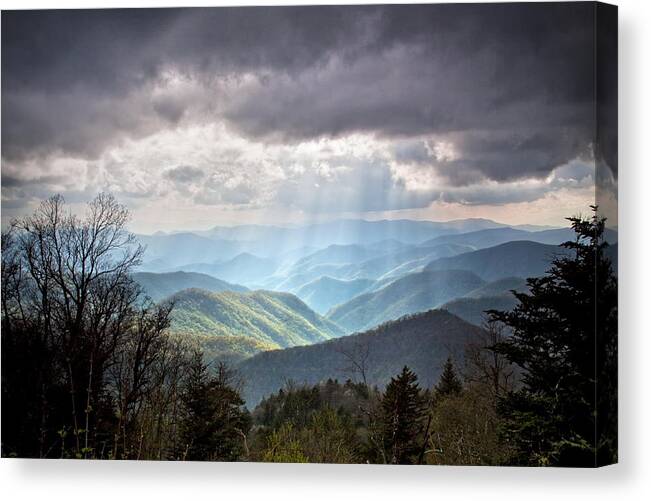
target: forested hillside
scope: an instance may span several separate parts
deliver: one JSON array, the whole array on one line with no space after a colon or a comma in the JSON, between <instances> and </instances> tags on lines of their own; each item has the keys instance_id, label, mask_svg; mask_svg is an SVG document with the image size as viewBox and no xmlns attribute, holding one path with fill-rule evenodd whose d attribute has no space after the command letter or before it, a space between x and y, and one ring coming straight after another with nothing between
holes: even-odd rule
<instances>
[{"instance_id":1,"label":"forested hillside","mask_svg":"<svg viewBox=\"0 0 651 501\"><path fill-rule=\"evenodd\" d=\"M390 283L377 291L361 295L335 308L328 313L328 318L350 332L359 331L374 327L385 321L399 318L404 315L423 311L437 307L453 298L461 296L483 285L484 281L473 273L461 270L444 270L442 271L424 272L411 274Z\"/></svg>"},{"instance_id":2,"label":"forested hillside","mask_svg":"<svg viewBox=\"0 0 651 501\"><path fill-rule=\"evenodd\" d=\"M264 291L241 293L229 292L213 293L200 289L189 289L173 295L168 300L174 304L171 327L174 331L220 337L240 336L249 338L277 348L308 344L323 341L343 334L342 330L313 311L299 299L290 294Z\"/></svg>"},{"instance_id":3,"label":"forested hillside","mask_svg":"<svg viewBox=\"0 0 651 501\"><path fill-rule=\"evenodd\" d=\"M478 326L483 326L489 317L485 312L489 310L494 310L511 311L517 304L517 299L512 295L508 293L494 296L470 297L464 297L455 299L444 304L441 308L463 319L468 322Z\"/></svg>"},{"instance_id":4,"label":"forested hillside","mask_svg":"<svg viewBox=\"0 0 651 501\"><path fill-rule=\"evenodd\" d=\"M389 322L369 331L313 345L260 353L240 363L238 369L246 383L243 394L249 407L255 406L261 398L280 389L288 381L313 384L330 378L364 380L371 385L384 386L394 374L407 364L417 375L424 385L428 386L436 381L448 356L463 357L464 347L468 342L481 333L480 329L445 311L431 310Z\"/></svg>"},{"instance_id":5,"label":"forested hillside","mask_svg":"<svg viewBox=\"0 0 651 501\"><path fill-rule=\"evenodd\" d=\"M466 294L465 297L477 298L479 297L499 295L501 294L510 293L510 291L524 292L529 291L525 279L517 277L508 277L506 278L500 279L487 283L472 291Z\"/></svg>"},{"instance_id":6,"label":"forested hillside","mask_svg":"<svg viewBox=\"0 0 651 501\"><path fill-rule=\"evenodd\" d=\"M452 269L460 269L472 271L485 280L492 281L508 277L520 277L524 278L539 276L545 273L554 257L568 254L567 250L560 246L543 244L527 241L515 241L451 257L438 259L428 264L424 269L430 271Z\"/></svg>"},{"instance_id":7,"label":"forested hillside","mask_svg":"<svg viewBox=\"0 0 651 501\"><path fill-rule=\"evenodd\" d=\"M601 240L605 227L602 219L571 219L577 238L560 247L517 241L436 260L423 271L377 280L341 281L324 276L301 292L322 306L369 288L336 308L325 319L292 293L250 290L205 275L179 272L166 274L134 273L145 251L125 228L128 211L110 196L100 195L91 203L83 220L67 209L59 196L45 201L33 215L15 222L2 239L2 456L31 457L275 461L413 464L496 464L585 466L612 462L616 457L616 251ZM351 263L327 264L307 248L292 255L313 270L365 266L367 256L384 251L410 259L410 245L389 240L360 247L332 248L319 255L326 260L359 260ZM241 263L262 264L255 256L239 254ZM594 305L595 283L600 285L599 308ZM603 393L594 393L597 373ZM184 285L200 285L164 296ZM595 407L601 419L594 423Z\"/></svg>"}]
</instances>

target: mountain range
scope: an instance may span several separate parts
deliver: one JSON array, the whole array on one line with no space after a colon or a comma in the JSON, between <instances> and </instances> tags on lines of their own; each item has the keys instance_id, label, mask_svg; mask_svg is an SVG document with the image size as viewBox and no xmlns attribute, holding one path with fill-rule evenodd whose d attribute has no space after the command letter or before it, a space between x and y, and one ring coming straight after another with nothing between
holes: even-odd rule
<instances>
[{"instance_id":1,"label":"mountain range","mask_svg":"<svg viewBox=\"0 0 651 501\"><path fill-rule=\"evenodd\" d=\"M418 244L426 240L443 235L506 226L500 223L483 219L472 219L443 222L400 220L370 221L355 219L291 226L242 225L230 227L216 227L204 231L165 233L158 232L152 235L136 235L137 239L146 249L141 270L157 272L174 271L180 267L200 263L213 264L226 262L242 253L250 253L263 258L270 258L278 262L288 257L299 258L331 245L368 245L392 240L399 244Z\"/></svg>"},{"instance_id":2,"label":"mountain range","mask_svg":"<svg viewBox=\"0 0 651 501\"><path fill-rule=\"evenodd\" d=\"M514 277L509 277L488 283L468 293L461 297L456 298L442 305L440 308L446 310L475 325L482 326L487 319L486 310L493 310L510 311L516 306L517 300L511 291L526 293L528 290L525 279Z\"/></svg>"},{"instance_id":3,"label":"mountain range","mask_svg":"<svg viewBox=\"0 0 651 501\"><path fill-rule=\"evenodd\" d=\"M452 351L458 358L461 347L483 324L488 309L509 310L517 304L511 290L527 292L526 278L544 275L554 257L571 253L558 244L573 238L572 229L529 226L513 227L487 220L475 219L440 223L425 221L379 221L345 220L299 226L272 226L249 225L214 228L204 232L164 234L137 237L147 247L143 266L133 277L154 301L173 301L171 333L199 343L207 359L224 360L237 365L250 386L246 391L248 405L291 380L313 383L329 377L344 378L350 372L346 362L363 342L370 346L368 378L374 384L382 385L406 364L415 369L428 385L436 380L443 359ZM606 249L617 271L617 243ZM608 241L617 242L617 232L607 229Z\"/></svg>"},{"instance_id":4,"label":"mountain range","mask_svg":"<svg viewBox=\"0 0 651 501\"><path fill-rule=\"evenodd\" d=\"M483 280L475 274L469 271L452 269L454 270L426 271L407 275L390 283L377 291L360 295L341 305L334 308L327 314L328 318L349 332L359 331L368 329L388 320L395 319L405 315L435 308L456 297L462 296L484 284Z\"/></svg>"},{"instance_id":5,"label":"mountain range","mask_svg":"<svg viewBox=\"0 0 651 501\"><path fill-rule=\"evenodd\" d=\"M308 346L262 352L239 363L237 368L245 383L243 394L247 404L251 409L264 397L279 390L288 382L314 384L329 378L361 380L362 374L351 369L351 358L366 365L365 376L368 384L382 387L407 364L418 376L421 386L430 387L437 381L447 357L451 356L459 363L463 361L464 346L470 341L479 337L481 330L448 312L440 310L431 310L382 324L372 330Z\"/></svg>"},{"instance_id":6,"label":"mountain range","mask_svg":"<svg viewBox=\"0 0 651 501\"><path fill-rule=\"evenodd\" d=\"M556 245L560 244L566 241L573 240L575 236L574 231L570 228L560 228L537 231L528 231L511 227L503 227L499 228L491 228L459 234L449 234L441 236L425 241L420 245L427 246L446 244L458 244L467 245L477 249L496 246L507 242L514 241L523 240L545 244ZM609 242L617 240L616 233L610 229L605 229L605 237Z\"/></svg>"},{"instance_id":7,"label":"mountain range","mask_svg":"<svg viewBox=\"0 0 651 501\"><path fill-rule=\"evenodd\" d=\"M210 263L195 263L183 266L181 270L198 272L208 274L219 278L226 281L231 281L249 285L258 283L261 278L273 274L278 266L278 262L270 258L262 258L247 252L243 252L226 261Z\"/></svg>"},{"instance_id":8,"label":"mountain range","mask_svg":"<svg viewBox=\"0 0 651 501\"><path fill-rule=\"evenodd\" d=\"M550 245L527 241L514 241L446 258L441 258L430 263L425 267L425 271L430 271L452 269L461 269L474 272L484 280L491 281L512 276L525 278L543 275L548 268L552 259L557 256L569 254L568 250L557 245Z\"/></svg>"},{"instance_id":9,"label":"mountain range","mask_svg":"<svg viewBox=\"0 0 651 501\"><path fill-rule=\"evenodd\" d=\"M420 271L432 261L519 240L552 245L557 245L573 237L570 228L553 229L533 226L512 227L486 219L469 219L457 221L442 222L397 220L370 221L360 220L343 220L297 226L274 226L246 225L231 227L216 227L208 231L147 235L139 235L138 239L147 248L139 271L162 272L183 271L205 273L221 280L250 287L297 293L301 287L324 276L344 280L366 279L381 280ZM616 232L607 230L611 242L616 241Z\"/></svg>"}]
</instances>

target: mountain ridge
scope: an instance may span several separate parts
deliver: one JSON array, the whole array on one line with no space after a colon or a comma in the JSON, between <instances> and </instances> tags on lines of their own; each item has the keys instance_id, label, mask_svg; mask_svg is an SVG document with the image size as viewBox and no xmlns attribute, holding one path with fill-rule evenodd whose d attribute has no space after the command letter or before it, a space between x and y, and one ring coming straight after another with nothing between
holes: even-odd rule
<instances>
[{"instance_id":1,"label":"mountain ridge","mask_svg":"<svg viewBox=\"0 0 651 501\"><path fill-rule=\"evenodd\" d=\"M157 273L151 272L137 272L132 274L132 278L140 284L146 294L154 301L159 301L182 290L192 288L198 288L207 290L211 292L220 292L224 291L245 292L250 290L243 286L221 280L206 274L195 272L176 271L172 272Z\"/></svg>"},{"instance_id":2,"label":"mountain ridge","mask_svg":"<svg viewBox=\"0 0 651 501\"><path fill-rule=\"evenodd\" d=\"M327 317L349 332L365 330L388 320L394 319L409 314L427 310L434 308L452 299L463 295L483 285L484 281L474 273L464 270L436 270L410 274L394 281L376 291L360 295L328 312Z\"/></svg>"},{"instance_id":3,"label":"mountain ridge","mask_svg":"<svg viewBox=\"0 0 651 501\"><path fill-rule=\"evenodd\" d=\"M268 291L233 292L227 291L215 293L200 289L187 289L170 296L168 300L174 302L171 327L172 331L211 336L244 336L277 348L314 343L342 335L343 331L333 323L317 314L298 298L290 294Z\"/></svg>"},{"instance_id":4,"label":"mountain ridge","mask_svg":"<svg viewBox=\"0 0 651 501\"><path fill-rule=\"evenodd\" d=\"M349 378L361 380L361 375L352 371L350 357L365 358L367 383L382 387L407 364L418 376L422 387L430 387L437 382L445 361L449 355L459 362L463 359L464 349L468 342L478 338L483 330L446 311L440 310L429 310L417 314L405 316L364 332L342 337L313 345L261 352L239 363L236 367L244 382L243 394L248 407L252 408L264 397L279 390L289 381L299 384L315 384L330 378L344 380Z\"/></svg>"}]
</instances>

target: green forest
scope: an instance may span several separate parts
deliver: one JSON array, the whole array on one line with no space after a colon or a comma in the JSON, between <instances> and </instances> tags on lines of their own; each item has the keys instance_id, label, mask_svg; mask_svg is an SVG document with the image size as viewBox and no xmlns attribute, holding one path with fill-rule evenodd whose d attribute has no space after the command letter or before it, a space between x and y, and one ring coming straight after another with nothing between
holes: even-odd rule
<instances>
[{"instance_id":1,"label":"green forest","mask_svg":"<svg viewBox=\"0 0 651 501\"><path fill-rule=\"evenodd\" d=\"M496 246L482 252L490 258L462 270L441 268L449 259L461 264L477 257L476 252L442 259L377 290L358 295L360 283L327 281L327 291L348 302L322 317L291 293L256 290L202 277L198 286L191 275L165 277L165 293L151 294L154 277L136 273L146 250L127 228L130 212L110 195L100 195L90 203L85 217L72 214L58 195L43 202L33 214L15 221L2 237L2 457L43 458L459 465L597 466L617 461L617 282L608 242L604 241L605 221L593 206L591 217L569 217L573 235L540 273L525 279L488 282L501 278L492 267L523 268L525 261L499 262ZM309 289L310 296L324 313L332 302ZM189 287L177 293L171 284L180 279ZM489 290L491 296L475 296L478 289Z\"/></svg>"}]
</instances>

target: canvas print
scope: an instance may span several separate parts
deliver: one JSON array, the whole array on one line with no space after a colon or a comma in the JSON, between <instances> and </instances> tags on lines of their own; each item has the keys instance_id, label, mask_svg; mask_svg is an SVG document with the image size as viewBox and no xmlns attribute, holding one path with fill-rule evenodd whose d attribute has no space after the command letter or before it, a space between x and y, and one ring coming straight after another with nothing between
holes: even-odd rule
<instances>
[{"instance_id":1,"label":"canvas print","mask_svg":"<svg viewBox=\"0 0 651 501\"><path fill-rule=\"evenodd\" d=\"M617 462L617 8L594 2L301 6L2 11L2 109L1 454L6 458L344 463L401 465L600 466Z\"/></svg>"}]
</instances>

